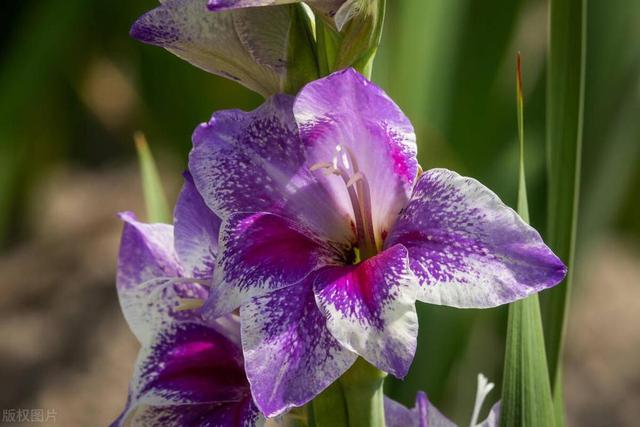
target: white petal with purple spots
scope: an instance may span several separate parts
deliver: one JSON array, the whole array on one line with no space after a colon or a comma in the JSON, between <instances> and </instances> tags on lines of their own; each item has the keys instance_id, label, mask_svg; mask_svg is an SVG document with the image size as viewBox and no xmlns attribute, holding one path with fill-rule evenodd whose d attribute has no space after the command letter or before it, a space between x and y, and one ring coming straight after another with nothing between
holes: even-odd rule
<instances>
[{"instance_id":1,"label":"white petal with purple spots","mask_svg":"<svg viewBox=\"0 0 640 427\"><path fill-rule=\"evenodd\" d=\"M408 266L407 251L403 246L398 245L354 266L328 267L318 272L314 287L317 303L327 319L327 326L333 335L342 345L361 356L373 365L400 378L405 376L412 362L417 346L418 321L415 308L416 280Z\"/></svg>"},{"instance_id":2,"label":"white petal with purple spots","mask_svg":"<svg viewBox=\"0 0 640 427\"><path fill-rule=\"evenodd\" d=\"M326 327L322 313L318 310L311 287L310 281L273 292L266 296L253 300L241 307L242 331L242 339L248 377L256 404L265 415L272 416L283 413L291 407L304 405L340 377L355 361L358 356L340 345Z\"/></svg>"},{"instance_id":3,"label":"white petal with purple spots","mask_svg":"<svg viewBox=\"0 0 640 427\"><path fill-rule=\"evenodd\" d=\"M400 215L395 226L385 245L390 246L400 243L409 249L410 265L422 285L417 298L423 302L467 308L480 308L491 307L511 302L555 285L563 279L566 273L566 267L543 242L538 232L527 224L492 192L477 181L444 169L434 169L426 172L420 177L410 201Z\"/></svg>"}]
</instances>

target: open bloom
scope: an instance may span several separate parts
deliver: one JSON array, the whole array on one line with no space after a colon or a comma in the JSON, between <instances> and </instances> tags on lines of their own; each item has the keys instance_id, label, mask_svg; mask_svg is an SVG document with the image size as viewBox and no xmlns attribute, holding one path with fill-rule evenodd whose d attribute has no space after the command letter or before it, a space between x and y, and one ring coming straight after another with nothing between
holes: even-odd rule
<instances>
[{"instance_id":1,"label":"open bloom","mask_svg":"<svg viewBox=\"0 0 640 427\"><path fill-rule=\"evenodd\" d=\"M409 409L397 402L385 397L384 405L386 425L388 427L457 427L457 425L445 416L428 400L427 395L423 392L419 392L416 397L416 402L414 408ZM486 377L479 373L478 378L478 383L474 408L470 423L470 427L499 427L500 406L499 402L493 405L486 419L480 422L478 420L480 411L487 395L493 388L494 384L488 382Z\"/></svg>"},{"instance_id":2,"label":"open bloom","mask_svg":"<svg viewBox=\"0 0 640 427\"><path fill-rule=\"evenodd\" d=\"M140 41L165 48L179 57L208 72L236 81L265 96L284 92L291 69L299 64L289 64L288 60L291 48L289 42L290 37L297 35L292 32L294 13L290 7L274 7L260 10L250 9L216 13L207 10L206 0L164 0L160 6L142 15L132 26L131 35ZM296 61L304 63L304 51L296 52Z\"/></svg>"},{"instance_id":3,"label":"open bloom","mask_svg":"<svg viewBox=\"0 0 640 427\"><path fill-rule=\"evenodd\" d=\"M407 372L416 350L417 322L414 300L449 306L483 308L508 303L559 283L566 273L565 267L541 240L540 235L479 182L444 169L433 169L419 175L414 131L408 119L384 92L350 68L306 85L296 97L274 96L252 113L233 110L215 113L210 121L196 129L189 165L195 184L207 205L223 219L218 260L211 295L204 311L213 318L240 308L243 347L248 378L257 405L268 417L307 402L345 372L359 355L382 370L402 378Z\"/></svg>"},{"instance_id":4,"label":"open bloom","mask_svg":"<svg viewBox=\"0 0 640 427\"><path fill-rule=\"evenodd\" d=\"M305 2L329 21L334 23L337 29L341 29L363 3L370 0L306 0ZM208 0L208 8L213 11L219 11L251 7L280 5L278 4L299 3L303 0Z\"/></svg>"},{"instance_id":5,"label":"open bloom","mask_svg":"<svg viewBox=\"0 0 640 427\"><path fill-rule=\"evenodd\" d=\"M217 242L218 219L204 204L192 184L187 179L175 212L176 227L163 224L147 224L138 222L131 213L120 214L125 223L122 236L117 283L118 293L125 318L142 346L136 364L126 407L112 426L219 426L250 427L263 424L264 420L253 402L243 365L238 317L231 314L213 321L205 319L195 310L187 310L192 303L208 297L208 288L200 284L198 280L211 277Z\"/></svg>"}]
</instances>

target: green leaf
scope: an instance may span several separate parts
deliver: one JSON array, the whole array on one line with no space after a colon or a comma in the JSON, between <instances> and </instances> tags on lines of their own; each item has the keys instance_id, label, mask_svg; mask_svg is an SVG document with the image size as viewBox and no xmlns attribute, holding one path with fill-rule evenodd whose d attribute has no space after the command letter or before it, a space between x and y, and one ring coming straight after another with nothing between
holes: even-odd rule
<instances>
[{"instance_id":1,"label":"green leaf","mask_svg":"<svg viewBox=\"0 0 640 427\"><path fill-rule=\"evenodd\" d=\"M502 426L554 426L554 411L547 365L541 316L538 296L536 294L525 299L510 304L509 309L502 393L501 414L500 421ZM524 162L524 137L522 85L520 59L518 54L517 63L517 84L518 130L520 149L520 156L518 202L518 213L525 221L529 221Z\"/></svg>"},{"instance_id":2,"label":"green leaf","mask_svg":"<svg viewBox=\"0 0 640 427\"><path fill-rule=\"evenodd\" d=\"M287 66L286 81L284 87L286 92L295 95L301 87L319 77L318 63L316 56L316 46L313 35L313 29L308 15L301 4L291 5L291 20L289 32L289 40L287 58Z\"/></svg>"},{"instance_id":3,"label":"green leaf","mask_svg":"<svg viewBox=\"0 0 640 427\"><path fill-rule=\"evenodd\" d=\"M563 425L561 364L569 298L572 283L579 195L583 117L586 32L586 0L550 0L549 39L547 79L547 153L548 191L547 232L546 239L549 245L568 267L568 275L564 282L541 296L544 318L545 336L549 365L549 373L554 396L560 409L556 415L559 425Z\"/></svg>"},{"instance_id":4,"label":"green leaf","mask_svg":"<svg viewBox=\"0 0 640 427\"><path fill-rule=\"evenodd\" d=\"M147 221L154 223L171 223L171 217L166 198L159 175L154 159L145 137L141 132L136 132L134 136L138 157L147 214Z\"/></svg>"}]
</instances>

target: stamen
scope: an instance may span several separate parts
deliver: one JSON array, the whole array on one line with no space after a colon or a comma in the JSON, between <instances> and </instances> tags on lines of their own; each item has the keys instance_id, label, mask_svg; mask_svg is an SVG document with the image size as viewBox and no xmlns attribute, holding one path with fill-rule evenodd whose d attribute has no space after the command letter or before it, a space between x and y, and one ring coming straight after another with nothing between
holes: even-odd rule
<instances>
[{"instance_id":1,"label":"stamen","mask_svg":"<svg viewBox=\"0 0 640 427\"><path fill-rule=\"evenodd\" d=\"M321 169L327 169L335 167L330 163L324 162L319 162L314 164L310 167L310 171L313 171L311 172Z\"/></svg>"},{"instance_id":2,"label":"stamen","mask_svg":"<svg viewBox=\"0 0 640 427\"><path fill-rule=\"evenodd\" d=\"M478 422L479 414L485 399L489 392L494 388L494 384L488 381L487 377L480 373L478 376L478 380L476 396L473 413L470 424L470 427L476 427Z\"/></svg>"},{"instance_id":3,"label":"stamen","mask_svg":"<svg viewBox=\"0 0 640 427\"><path fill-rule=\"evenodd\" d=\"M350 187L357 183L360 180L364 178L364 177L361 172L359 172L350 178L346 185L348 186L346 187Z\"/></svg>"},{"instance_id":4,"label":"stamen","mask_svg":"<svg viewBox=\"0 0 640 427\"><path fill-rule=\"evenodd\" d=\"M205 304L205 300L197 298L183 298L179 299L180 304L175 308L175 311L182 311L193 310L201 308Z\"/></svg>"}]
</instances>

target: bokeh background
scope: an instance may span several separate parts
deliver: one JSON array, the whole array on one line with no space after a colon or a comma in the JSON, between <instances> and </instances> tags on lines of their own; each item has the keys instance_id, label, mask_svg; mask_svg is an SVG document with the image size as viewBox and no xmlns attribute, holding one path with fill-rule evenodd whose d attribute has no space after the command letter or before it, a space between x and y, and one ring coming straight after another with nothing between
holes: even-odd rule
<instances>
[{"instance_id":1,"label":"bokeh background","mask_svg":"<svg viewBox=\"0 0 640 427\"><path fill-rule=\"evenodd\" d=\"M115 262L120 228L115 212L132 209L145 216L132 136L137 129L146 132L172 202L177 194L194 127L219 108L256 108L261 98L232 82L206 74L158 48L141 45L128 37L128 28L137 16L155 5L154 0L25 0L0 3L0 385L0 409L28 408L55 411L57 426L95 426L108 424L123 406L137 346L120 315L114 285ZM582 178L575 288L569 321L566 367L567 406L571 426L636 426L640 417L640 107L640 2L624 0L588 0L587 51ZM481 180L513 206L516 198L517 155L514 64L517 50L523 56L527 173L532 221L544 234L545 196L544 144L545 130L545 78L547 2L540 0L390 0L384 37L374 71L374 80L388 91L414 122L419 138L420 159L424 168L447 167ZM421 328L418 356L406 382L388 382L388 393L410 404L417 389L423 389L447 415L466 425L472 408L476 373L483 372L498 385L488 400L499 398L507 310L454 310L420 304Z\"/></svg>"}]
</instances>

